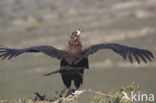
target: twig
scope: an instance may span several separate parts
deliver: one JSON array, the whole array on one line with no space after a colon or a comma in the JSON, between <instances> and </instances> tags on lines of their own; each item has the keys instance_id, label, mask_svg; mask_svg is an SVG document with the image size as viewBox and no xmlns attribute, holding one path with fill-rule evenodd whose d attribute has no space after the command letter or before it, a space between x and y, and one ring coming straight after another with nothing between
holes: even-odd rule
<instances>
[{"instance_id":1,"label":"twig","mask_svg":"<svg viewBox=\"0 0 156 103\"><path fill-rule=\"evenodd\" d=\"M51 103L63 103L71 101L74 101L74 99L85 93L88 93L97 94L105 97L114 98L114 96L110 94L105 94L101 92L97 91L94 91L90 89L88 90L77 90L66 97L62 97L57 99L58 100L56 100Z\"/></svg>"}]
</instances>

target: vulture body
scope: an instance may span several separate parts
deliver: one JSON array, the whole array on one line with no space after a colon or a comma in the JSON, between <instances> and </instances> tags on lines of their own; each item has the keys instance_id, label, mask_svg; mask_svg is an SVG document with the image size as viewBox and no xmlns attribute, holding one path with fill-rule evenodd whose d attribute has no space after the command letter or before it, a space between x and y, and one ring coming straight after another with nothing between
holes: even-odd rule
<instances>
[{"instance_id":1,"label":"vulture body","mask_svg":"<svg viewBox=\"0 0 156 103\"><path fill-rule=\"evenodd\" d=\"M83 74L85 69L89 69L88 56L102 49L110 49L121 56L125 59L129 59L132 64L134 58L139 64L141 61L141 60L146 63L147 63L147 60L151 61L153 57L153 54L149 51L145 49L143 49L132 47L127 46L114 43L109 43L103 44L105 43L93 45L87 48L88 49L83 49L80 40L80 34L81 30L79 28L79 30L72 32L70 41L69 42L69 48L68 46L67 50L59 50L54 47L50 46L42 45L44 46L37 46L28 48L20 49L15 49L3 47L0 47L0 57L2 60L7 59L9 60L13 58L14 57L18 56L21 54L28 52L28 53L35 52L41 52L47 55L57 59L60 60L60 69L57 70L53 72L44 75L46 76L57 73L59 73L61 74L64 85L69 89L71 87L71 83L73 79L75 86L77 90L83 82Z\"/></svg>"}]
</instances>

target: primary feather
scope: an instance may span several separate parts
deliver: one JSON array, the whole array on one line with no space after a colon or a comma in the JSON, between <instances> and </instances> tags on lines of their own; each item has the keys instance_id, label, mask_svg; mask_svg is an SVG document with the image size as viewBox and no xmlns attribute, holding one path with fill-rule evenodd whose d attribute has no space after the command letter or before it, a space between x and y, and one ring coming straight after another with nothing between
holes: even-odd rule
<instances>
[{"instance_id":1,"label":"primary feather","mask_svg":"<svg viewBox=\"0 0 156 103\"><path fill-rule=\"evenodd\" d=\"M78 60L77 61L77 62L82 59L82 58L87 57L92 54L98 51L98 50L105 49L109 49L113 50L113 51L121 56L125 59L127 59L128 58L131 63L133 63L133 59L134 59L139 63L140 63L140 59L144 61L146 64L147 62L147 58L150 62L153 57L153 54L149 51L144 49L134 48L136 47L131 47L123 45L112 43L108 43L106 44L101 44L93 45L86 49L82 51L81 58L80 56Z\"/></svg>"},{"instance_id":2,"label":"primary feather","mask_svg":"<svg viewBox=\"0 0 156 103\"><path fill-rule=\"evenodd\" d=\"M21 49L17 49L7 48L1 47L0 50L1 55L0 56L2 59L3 60L7 58L8 58L8 60L21 54L28 52L41 52L49 56L54 57L58 59L64 59L68 56L69 56L67 52L65 51L59 50L51 46L36 46L34 47L27 48Z\"/></svg>"}]
</instances>

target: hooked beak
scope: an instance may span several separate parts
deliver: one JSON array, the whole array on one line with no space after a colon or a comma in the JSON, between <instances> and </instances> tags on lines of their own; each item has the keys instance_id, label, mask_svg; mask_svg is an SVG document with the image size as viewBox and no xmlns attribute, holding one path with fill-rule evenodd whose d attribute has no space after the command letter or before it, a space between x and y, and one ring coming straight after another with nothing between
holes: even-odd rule
<instances>
[{"instance_id":1,"label":"hooked beak","mask_svg":"<svg viewBox=\"0 0 156 103\"><path fill-rule=\"evenodd\" d=\"M77 30L77 36L80 36L80 33L84 31L80 28Z\"/></svg>"}]
</instances>

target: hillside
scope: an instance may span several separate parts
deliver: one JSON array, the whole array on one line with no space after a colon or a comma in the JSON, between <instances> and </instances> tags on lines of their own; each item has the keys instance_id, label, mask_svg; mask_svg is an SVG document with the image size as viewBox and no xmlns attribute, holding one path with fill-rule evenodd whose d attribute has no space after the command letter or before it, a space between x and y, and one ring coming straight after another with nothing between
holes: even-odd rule
<instances>
[{"instance_id":1,"label":"hillside","mask_svg":"<svg viewBox=\"0 0 156 103\"><path fill-rule=\"evenodd\" d=\"M155 48L156 40L156 1L154 0L83 0L45 0L1 0L0 7L0 45L1 45L13 48L22 48L39 45L51 45L60 49L64 49L67 45L70 33L80 27L84 28L84 31L80 37L85 48L92 44L113 42L147 49L151 50L156 56L156 46ZM48 98L53 97L56 90L62 90L64 87L60 77L60 75L55 75L45 78L43 74L50 72L59 68L59 63L56 59L52 59L42 54L25 54L9 61L0 61L0 99L15 99L24 97L35 92L39 92L47 95ZM86 70L84 77L84 83L81 89L87 89L100 90L107 93L124 85L134 82L141 86L141 91L156 94L156 82L155 77L156 69L156 60L154 59L152 63L145 64L142 62L139 66L137 63L131 64L127 61L125 61L119 56L109 50L101 51L90 57L90 70ZM80 101L87 101L85 97L81 97Z\"/></svg>"}]
</instances>

